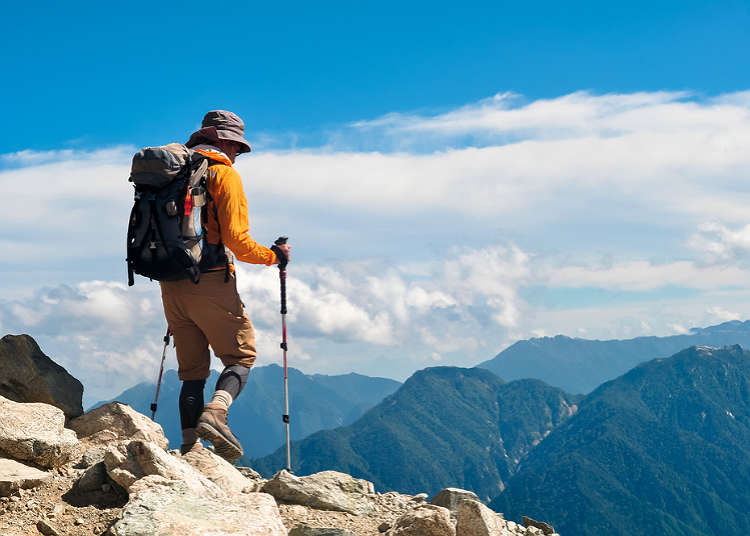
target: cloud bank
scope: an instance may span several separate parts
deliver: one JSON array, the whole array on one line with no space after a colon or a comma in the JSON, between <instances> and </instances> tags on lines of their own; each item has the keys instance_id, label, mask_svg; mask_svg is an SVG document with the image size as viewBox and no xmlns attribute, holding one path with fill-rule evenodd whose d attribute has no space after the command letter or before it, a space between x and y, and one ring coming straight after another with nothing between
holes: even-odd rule
<instances>
[{"instance_id":1,"label":"cloud bank","mask_svg":"<svg viewBox=\"0 0 750 536\"><path fill-rule=\"evenodd\" d=\"M560 333L603 338L679 332L692 326L749 316L747 261L750 245L748 225L750 150L750 92L706 98L683 91L600 95L578 92L557 98L532 101L506 93L438 114L391 114L342 126L318 149L272 151L241 158L237 163L249 202L253 236L269 243L281 229L292 236L295 256L290 275L290 326L299 360L310 372L361 372L401 377L432 362L470 365L488 358L519 337ZM86 377L94 392L106 392L114 371L126 371L126 377L146 379L157 358L164 324L157 289L144 283L127 290L124 283L124 234L132 194L126 178L134 146L85 151L20 152L0 156L0 188L8 200L0 216L3 280L0 284L0 328L5 332L25 331L44 340L49 352ZM256 327L262 363L278 355L278 279L273 269L240 267L240 290Z\"/></svg>"}]
</instances>

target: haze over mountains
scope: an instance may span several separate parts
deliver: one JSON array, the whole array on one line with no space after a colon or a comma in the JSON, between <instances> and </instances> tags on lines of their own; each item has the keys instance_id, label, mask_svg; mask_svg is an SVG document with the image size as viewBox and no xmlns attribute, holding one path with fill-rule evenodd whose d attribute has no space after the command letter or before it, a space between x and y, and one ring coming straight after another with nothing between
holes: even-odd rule
<instances>
[{"instance_id":1,"label":"haze over mountains","mask_svg":"<svg viewBox=\"0 0 750 536\"><path fill-rule=\"evenodd\" d=\"M519 341L502 351L495 357L478 365L491 371L507 381L524 378L537 378L572 393L588 393L604 382L620 376L643 361L670 356L690 346L705 346L718 347L737 344L750 349L750 321L732 321L709 327L691 329L689 334L663 337L650 336L624 340L588 340L560 335Z\"/></svg>"}]
</instances>

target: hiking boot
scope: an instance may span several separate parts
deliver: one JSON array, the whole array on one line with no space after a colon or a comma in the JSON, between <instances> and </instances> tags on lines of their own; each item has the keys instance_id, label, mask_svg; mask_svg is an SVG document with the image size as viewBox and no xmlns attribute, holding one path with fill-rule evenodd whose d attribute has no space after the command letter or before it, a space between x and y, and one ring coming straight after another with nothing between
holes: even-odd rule
<instances>
[{"instance_id":1,"label":"hiking boot","mask_svg":"<svg viewBox=\"0 0 750 536\"><path fill-rule=\"evenodd\" d=\"M196 431L200 438L212 443L217 454L232 464L243 455L243 450L241 444L232 433L227 424L227 408L219 404L209 403L205 407L199 419L196 427Z\"/></svg>"},{"instance_id":2,"label":"hiking boot","mask_svg":"<svg viewBox=\"0 0 750 536\"><path fill-rule=\"evenodd\" d=\"M196 441L195 443L185 444L180 445L180 455L184 455L190 452L195 452L203 450L204 447L200 441Z\"/></svg>"}]
</instances>

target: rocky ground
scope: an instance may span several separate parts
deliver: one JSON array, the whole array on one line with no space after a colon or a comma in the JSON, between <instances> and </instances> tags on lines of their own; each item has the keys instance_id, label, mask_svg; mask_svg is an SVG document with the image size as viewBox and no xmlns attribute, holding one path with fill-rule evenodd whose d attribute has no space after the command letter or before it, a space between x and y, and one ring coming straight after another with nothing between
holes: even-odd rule
<instances>
[{"instance_id":1,"label":"rocky ground","mask_svg":"<svg viewBox=\"0 0 750 536\"><path fill-rule=\"evenodd\" d=\"M128 495L114 485L107 492L99 494L96 504L85 504L92 499L86 494L76 494L72 491L76 482L85 471L74 467L72 463L54 471L51 479L40 486L30 490L19 489L10 496L0 498L0 536L38 536L42 534L54 534L74 536L98 536L106 533L111 525L120 518L123 508L128 500ZM400 515L424 500L423 496L416 498L391 492L376 496L377 509L371 514L366 516L319 509L293 504L279 503L280 514L287 531L301 524L311 527L347 529L358 536L381 536L380 527L391 526Z\"/></svg>"}]
</instances>

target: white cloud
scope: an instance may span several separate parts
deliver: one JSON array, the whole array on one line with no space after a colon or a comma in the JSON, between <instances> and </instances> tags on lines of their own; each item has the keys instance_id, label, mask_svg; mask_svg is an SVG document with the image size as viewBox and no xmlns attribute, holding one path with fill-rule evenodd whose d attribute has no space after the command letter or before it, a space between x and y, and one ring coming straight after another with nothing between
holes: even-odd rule
<instances>
[{"instance_id":1,"label":"white cloud","mask_svg":"<svg viewBox=\"0 0 750 536\"><path fill-rule=\"evenodd\" d=\"M711 315L721 322L724 322L734 320L740 320L742 316L738 313L729 311L722 308L723 307L715 306L708 309L707 313Z\"/></svg>"},{"instance_id":2,"label":"white cloud","mask_svg":"<svg viewBox=\"0 0 750 536\"><path fill-rule=\"evenodd\" d=\"M704 254L706 261L713 263L732 263L745 260L750 252L750 224L734 230L717 221L701 224L697 232L692 236L689 243L695 249Z\"/></svg>"},{"instance_id":3,"label":"white cloud","mask_svg":"<svg viewBox=\"0 0 750 536\"><path fill-rule=\"evenodd\" d=\"M679 261L659 264L647 261L625 261L605 267L590 265L549 266L540 269L540 277L545 284L555 287L593 287L605 289L633 291L646 291L671 286L705 290L733 286L743 286L750 285L750 273L738 267L713 265L703 266L693 261Z\"/></svg>"},{"instance_id":4,"label":"white cloud","mask_svg":"<svg viewBox=\"0 0 750 536\"><path fill-rule=\"evenodd\" d=\"M690 330L682 325L677 323L672 323L667 325L676 333L681 335L690 333Z\"/></svg>"}]
</instances>

